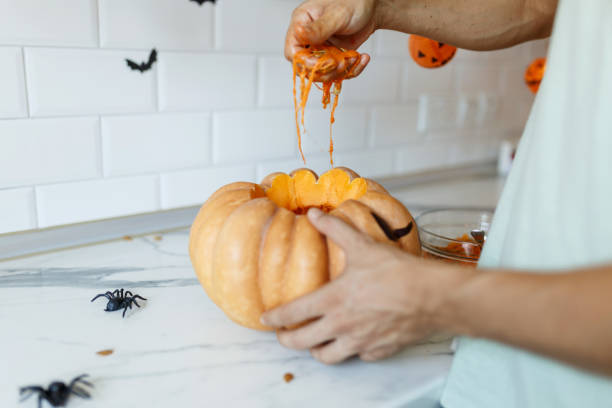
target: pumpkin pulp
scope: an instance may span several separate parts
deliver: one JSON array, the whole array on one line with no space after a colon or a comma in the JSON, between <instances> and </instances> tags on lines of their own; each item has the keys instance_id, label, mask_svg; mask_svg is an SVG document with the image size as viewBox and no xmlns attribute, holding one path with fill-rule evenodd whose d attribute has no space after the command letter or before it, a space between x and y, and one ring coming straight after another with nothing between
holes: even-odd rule
<instances>
[{"instance_id":1,"label":"pumpkin pulp","mask_svg":"<svg viewBox=\"0 0 612 408\"><path fill-rule=\"evenodd\" d=\"M330 163L333 167L333 154L334 148L332 134L332 126L335 121L335 111L337 107L343 80L352 77L360 59L360 54L353 50L343 50L335 46L324 45L320 46L311 46L296 53L293 59L293 93L297 136L299 150L302 160L306 163L301 144L302 130L305 134L304 117L306 105L313 82L317 82L317 76L333 71L341 62L346 62L351 58L356 58L354 65L346 64L346 69L340 79L322 82L322 87L316 86L323 91L322 102L324 110L331 103L329 135L329 147ZM314 57L318 60L311 69L306 68L306 60L310 57ZM300 79L300 93L298 102L296 78L298 75ZM331 100L331 94L335 96L332 104ZM300 130L300 123L303 129Z\"/></svg>"},{"instance_id":2,"label":"pumpkin pulp","mask_svg":"<svg viewBox=\"0 0 612 408\"><path fill-rule=\"evenodd\" d=\"M367 181L361 177L353 179L344 171L340 169L332 169L324 174L317 180L315 174L307 170L299 170L292 176L285 174L280 174L273 179L271 186L266 192L266 196L277 205L297 214L305 214L309 208L318 208L326 212L330 212L346 200L357 199L364 195L367 191Z\"/></svg>"}]
</instances>

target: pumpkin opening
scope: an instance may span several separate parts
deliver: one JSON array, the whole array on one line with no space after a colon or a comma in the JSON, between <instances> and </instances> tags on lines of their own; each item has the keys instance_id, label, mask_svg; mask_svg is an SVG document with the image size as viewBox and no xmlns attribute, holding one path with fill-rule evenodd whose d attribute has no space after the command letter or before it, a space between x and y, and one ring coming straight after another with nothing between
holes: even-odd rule
<instances>
[{"instance_id":1,"label":"pumpkin opening","mask_svg":"<svg viewBox=\"0 0 612 408\"><path fill-rule=\"evenodd\" d=\"M336 208L344 201L359 198L367 192L367 183L365 179L359 178L351 179L348 173L340 169L332 169L321 176L318 180L314 174L307 170L299 170L292 176L285 174L281 174L275 177L270 187L266 192L267 197L280 207L285 208L297 214L305 214L309 208L315 207L327 212Z\"/></svg>"}]
</instances>

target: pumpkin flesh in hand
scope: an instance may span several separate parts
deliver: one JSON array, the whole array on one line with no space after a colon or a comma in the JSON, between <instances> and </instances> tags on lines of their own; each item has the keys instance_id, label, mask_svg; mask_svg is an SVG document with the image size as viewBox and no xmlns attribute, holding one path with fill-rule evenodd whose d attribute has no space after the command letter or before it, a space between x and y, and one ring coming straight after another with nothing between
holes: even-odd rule
<instances>
[{"instance_id":1,"label":"pumpkin flesh in hand","mask_svg":"<svg viewBox=\"0 0 612 408\"><path fill-rule=\"evenodd\" d=\"M305 215L309 208L315 207L340 218L377 241L396 246L415 255L420 255L420 243L416 226L408 210L376 182L360 177L350 169L336 168L323 174L320 178L311 170L299 169L290 174L274 173L268 176L259 184L242 182L229 184L216 191L201 208L191 228L189 250L193 266L200 282L211 299L235 322L253 329L270 330L259 322L262 313L313 291L341 274L345 264L344 252L312 226Z\"/></svg>"}]
</instances>

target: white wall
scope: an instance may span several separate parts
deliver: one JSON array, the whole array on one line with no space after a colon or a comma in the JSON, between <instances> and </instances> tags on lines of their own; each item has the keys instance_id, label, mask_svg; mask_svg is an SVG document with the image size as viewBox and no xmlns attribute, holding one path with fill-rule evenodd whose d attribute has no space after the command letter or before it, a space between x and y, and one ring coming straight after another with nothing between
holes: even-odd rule
<instances>
[{"instance_id":1,"label":"white wall","mask_svg":"<svg viewBox=\"0 0 612 408\"><path fill-rule=\"evenodd\" d=\"M0 233L4 233L201 204L218 186L234 180L257 180L269 172L302 167L297 150L292 108L290 64L281 57L285 30L292 10L299 2L291 0L222 0L202 6L187 0L0 0ZM494 158L500 139L519 136L533 99L522 81L523 71L531 59L545 55L545 40L494 53L477 53L461 50L447 67L429 71L416 66L407 53L407 35L380 31L361 48L373 56L372 63L360 78L345 83L335 125L336 164L351 166L364 175L377 177ZM327 112L321 111L316 90L312 95L304 144L308 165L318 171L327 169ZM152 46L159 50L159 62L152 70L143 74L128 69L123 59L145 60Z\"/></svg>"}]
</instances>

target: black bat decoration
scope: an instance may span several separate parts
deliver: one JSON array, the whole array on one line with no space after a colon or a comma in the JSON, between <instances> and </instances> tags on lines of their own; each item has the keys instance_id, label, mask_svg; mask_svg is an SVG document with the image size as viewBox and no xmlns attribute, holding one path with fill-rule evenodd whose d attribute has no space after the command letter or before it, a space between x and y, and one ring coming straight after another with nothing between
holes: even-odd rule
<instances>
[{"instance_id":1,"label":"black bat decoration","mask_svg":"<svg viewBox=\"0 0 612 408\"><path fill-rule=\"evenodd\" d=\"M387 222L375 213L371 211L371 214L387 237L389 239L393 241L397 241L401 238L409 234L414 226L412 221L405 227L397 229L393 229L389 226Z\"/></svg>"},{"instance_id":2,"label":"black bat decoration","mask_svg":"<svg viewBox=\"0 0 612 408\"><path fill-rule=\"evenodd\" d=\"M212 2L214 5L216 0L189 0L197 3L200 5L200 6L207 2Z\"/></svg>"},{"instance_id":3,"label":"black bat decoration","mask_svg":"<svg viewBox=\"0 0 612 408\"><path fill-rule=\"evenodd\" d=\"M157 53L156 49L152 49L150 53L149 58L147 62L143 62L139 64L129 59L125 60L128 66L133 70L137 70L141 72L142 73L151 69L153 65L157 60Z\"/></svg>"}]
</instances>

